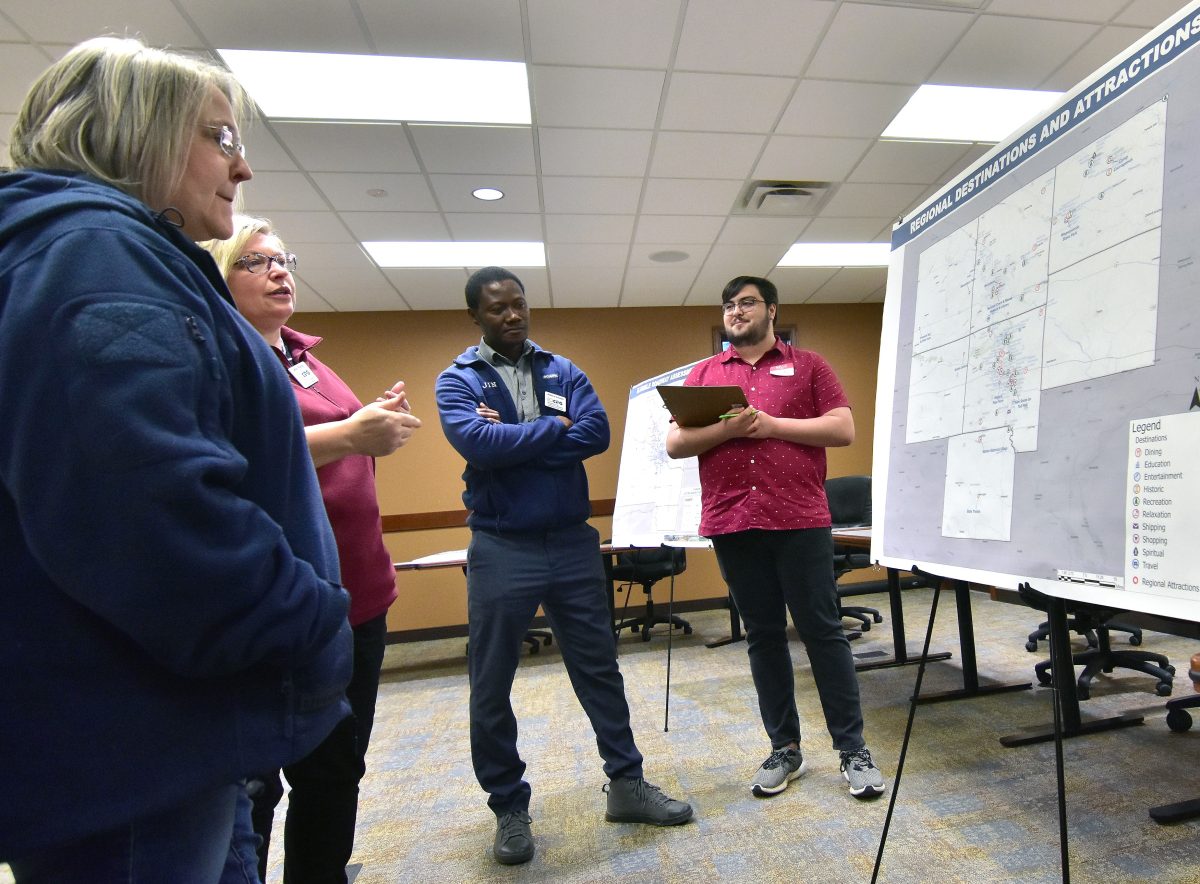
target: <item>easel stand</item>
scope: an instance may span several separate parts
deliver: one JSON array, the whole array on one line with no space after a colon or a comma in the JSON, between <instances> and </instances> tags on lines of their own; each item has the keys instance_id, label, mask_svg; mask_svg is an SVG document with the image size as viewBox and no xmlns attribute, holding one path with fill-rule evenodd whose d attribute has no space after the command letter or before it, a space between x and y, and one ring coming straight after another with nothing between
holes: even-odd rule
<instances>
[{"instance_id":1,"label":"easel stand","mask_svg":"<svg viewBox=\"0 0 1200 884\"><path fill-rule=\"evenodd\" d=\"M1056 716L1061 718L1061 737L1066 738L1144 724L1143 716L1129 713L1107 718L1083 721L1080 713L1065 602L1062 598L1046 595L1035 590L1027 584L1020 584L1018 592L1032 607L1047 611L1050 630L1051 669ZM1043 727L1024 730L1001 738L1001 744L1009 748L1047 741L1056 738L1055 727Z\"/></svg>"}]
</instances>

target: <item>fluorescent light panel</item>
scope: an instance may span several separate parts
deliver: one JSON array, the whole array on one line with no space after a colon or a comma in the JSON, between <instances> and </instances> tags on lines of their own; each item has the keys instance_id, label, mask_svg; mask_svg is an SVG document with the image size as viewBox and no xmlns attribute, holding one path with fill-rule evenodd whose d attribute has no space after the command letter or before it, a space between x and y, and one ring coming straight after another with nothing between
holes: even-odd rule
<instances>
[{"instance_id":1,"label":"fluorescent light panel","mask_svg":"<svg viewBox=\"0 0 1200 884\"><path fill-rule=\"evenodd\" d=\"M863 267L888 266L890 253L890 245L886 243L797 243L792 245L777 266L782 267Z\"/></svg>"},{"instance_id":2,"label":"fluorescent light panel","mask_svg":"<svg viewBox=\"0 0 1200 884\"><path fill-rule=\"evenodd\" d=\"M531 119L526 64L514 62L295 52L218 49L219 54L269 119L319 119L357 121L416 121L530 125Z\"/></svg>"},{"instance_id":3,"label":"fluorescent light panel","mask_svg":"<svg viewBox=\"0 0 1200 884\"><path fill-rule=\"evenodd\" d=\"M1049 110L1064 94L1057 92L937 85L922 85L882 133L884 139L973 142L998 142L1040 112Z\"/></svg>"},{"instance_id":4,"label":"fluorescent light panel","mask_svg":"<svg viewBox=\"0 0 1200 884\"><path fill-rule=\"evenodd\" d=\"M540 242L420 242L370 241L361 243L377 265L384 268L428 268L501 266L508 267L544 267L546 263L544 244Z\"/></svg>"}]
</instances>

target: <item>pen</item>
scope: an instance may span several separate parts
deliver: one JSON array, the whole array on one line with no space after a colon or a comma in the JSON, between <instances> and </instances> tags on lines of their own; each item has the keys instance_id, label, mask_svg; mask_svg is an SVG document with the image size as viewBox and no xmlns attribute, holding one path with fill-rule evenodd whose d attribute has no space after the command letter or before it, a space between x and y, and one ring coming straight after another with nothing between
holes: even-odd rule
<instances>
[{"instance_id":1,"label":"pen","mask_svg":"<svg viewBox=\"0 0 1200 884\"><path fill-rule=\"evenodd\" d=\"M739 411L737 412L729 412L719 415L718 418L723 420L732 418L743 412ZM753 406L743 410L753 411Z\"/></svg>"}]
</instances>

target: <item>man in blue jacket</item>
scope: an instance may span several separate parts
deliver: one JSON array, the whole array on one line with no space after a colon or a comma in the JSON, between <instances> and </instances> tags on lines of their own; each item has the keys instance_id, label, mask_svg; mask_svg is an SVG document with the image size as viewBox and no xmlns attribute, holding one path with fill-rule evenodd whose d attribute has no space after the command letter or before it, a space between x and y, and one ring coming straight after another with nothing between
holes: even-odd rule
<instances>
[{"instance_id":1,"label":"man in blue jacket","mask_svg":"<svg viewBox=\"0 0 1200 884\"><path fill-rule=\"evenodd\" d=\"M634 742L609 616L597 531L587 523L590 507L584 460L608 449L609 420L586 375L567 359L546 351L527 339L530 311L520 279L506 269L488 266L472 275L465 288L468 313L482 331L481 344L468 348L437 379L436 396L442 427L449 441L466 461L464 499L472 532L467 565L471 743L474 771L498 820L493 855L503 865L529 862L535 851L528 812L530 791L516 746L517 724L509 699L524 634L540 604L555 634L577 696L592 724L608 782L606 820L676 826L692 818L691 805L671 799L643 778L642 757Z\"/></svg>"}]
</instances>

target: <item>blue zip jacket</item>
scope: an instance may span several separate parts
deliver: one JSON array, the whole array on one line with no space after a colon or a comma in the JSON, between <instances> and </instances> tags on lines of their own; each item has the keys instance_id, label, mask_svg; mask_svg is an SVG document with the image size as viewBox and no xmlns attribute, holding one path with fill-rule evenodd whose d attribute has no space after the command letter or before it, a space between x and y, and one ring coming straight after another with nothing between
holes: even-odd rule
<instances>
[{"instance_id":1,"label":"blue zip jacket","mask_svg":"<svg viewBox=\"0 0 1200 884\"><path fill-rule=\"evenodd\" d=\"M541 417L521 423L515 404L498 372L479 355L478 346L469 347L437 379L435 390L441 424L447 439L465 460L463 503L470 512L468 525L496 533L540 532L582 523L591 516L587 477L582 461L607 449L611 438L607 416L586 375L569 360L533 345L531 360L534 384ZM481 401L500 414L501 423L490 423L475 412ZM568 429L556 416L568 416L574 424Z\"/></svg>"},{"instance_id":2,"label":"blue zip jacket","mask_svg":"<svg viewBox=\"0 0 1200 884\"><path fill-rule=\"evenodd\" d=\"M339 586L336 554L288 377L259 335L236 313L212 258L138 200L85 175L26 171L0 177L0 656L0 861L109 829L309 753L348 711L342 694L351 670L348 596Z\"/></svg>"}]
</instances>

